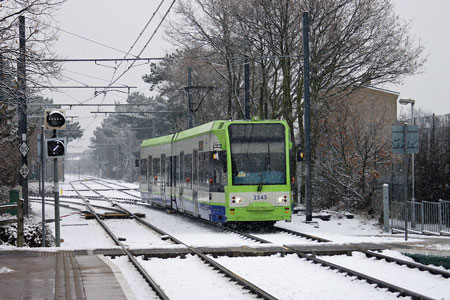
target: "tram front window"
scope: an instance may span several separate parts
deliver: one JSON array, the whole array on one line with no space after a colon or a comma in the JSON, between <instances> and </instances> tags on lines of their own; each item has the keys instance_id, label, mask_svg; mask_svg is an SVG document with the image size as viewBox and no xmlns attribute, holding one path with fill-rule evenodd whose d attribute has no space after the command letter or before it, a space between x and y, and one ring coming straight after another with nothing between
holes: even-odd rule
<instances>
[{"instance_id":1,"label":"tram front window","mask_svg":"<svg viewBox=\"0 0 450 300\"><path fill-rule=\"evenodd\" d=\"M257 185L261 187L264 185L279 185L286 184L285 127L281 124L233 124L229 126L229 133L231 149L232 179L233 185Z\"/></svg>"}]
</instances>

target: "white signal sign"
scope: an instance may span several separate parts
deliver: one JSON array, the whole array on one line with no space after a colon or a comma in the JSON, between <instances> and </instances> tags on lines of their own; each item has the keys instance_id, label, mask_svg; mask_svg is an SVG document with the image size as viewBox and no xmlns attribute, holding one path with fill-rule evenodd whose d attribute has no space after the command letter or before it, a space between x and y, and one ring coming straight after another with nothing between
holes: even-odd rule
<instances>
[{"instance_id":1,"label":"white signal sign","mask_svg":"<svg viewBox=\"0 0 450 300\"><path fill-rule=\"evenodd\" d=\"M23 178L25 179L29 173L30 170L29 169L26 164L23 164L19 171Z\"/></svg>"},{"instance_id":2,"label":"white signal sign","mask_svg":"<svg viewBox=\"0 0 450 300\"><path fill-rule=\"evenodd\" d=\"M45 109L44 121L44 125L46 129L65 129L66 125L66 121L65 114L66 114L65 110L61 109L55 109L51 110L47 109L46 111Z\"/></svg>"},{"instance_id":3,"label":"white signal sign","mask_svg":"<svg viewBox=\"0 0 450 300\"><path fill-rule=\"evenodd\" d=\"M30 147L25 143L27 142L21 142L23 143L19 146L19 150L22 155L23 156L25 157L29 151L30 149Z\"/></svg>"}]
</instances>

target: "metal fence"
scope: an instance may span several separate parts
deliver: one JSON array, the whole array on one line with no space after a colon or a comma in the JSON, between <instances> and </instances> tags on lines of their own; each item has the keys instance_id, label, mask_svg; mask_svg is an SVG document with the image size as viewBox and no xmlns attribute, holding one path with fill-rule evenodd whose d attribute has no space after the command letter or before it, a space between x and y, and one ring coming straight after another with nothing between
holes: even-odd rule
<instances>
[{"instance_id":1,"label":"metal fence","mask_svg":"<svg viewBox=\"0 0 450 300\"><path fill-rule=\"evenodd\" d=\"M405 212L405 202L391 201L391 229L405 230L405 223L411 233L419 233L435 235L450 235L450 201L439 200L439 202L429 202L425 201L419 202L415 202L407 201L407 211ZM405 213L407 218L405 222Z\"/></svg>"},{"instance_id":2,"label":"metal fence","mask_svg":"<svg viewBox=\"0 0 450 300\"><path fill-rule=\"evenodd\" d=\"M17 204L12 204L0 205L0 214L3 212L13 209L17 209L17 218L13 219L10 219L0 220L0 226L9 225L7 224L17 223L17 238L16 243L17 247L23 247L24 245L24 222L23 205L24 201L21 197L19 200L18 198Z\"/></svg>"}]
</instances>

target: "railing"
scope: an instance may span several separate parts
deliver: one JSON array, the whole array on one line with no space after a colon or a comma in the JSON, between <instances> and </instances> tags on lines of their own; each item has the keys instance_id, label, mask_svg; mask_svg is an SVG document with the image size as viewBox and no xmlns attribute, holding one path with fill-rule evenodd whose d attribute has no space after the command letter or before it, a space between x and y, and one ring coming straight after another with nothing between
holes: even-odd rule
<instances>
[{"instance_id":1,"label":"railing","mask_svg":"<svg viewBox=\"0 0 450 300\"><path fill-rule=\"evenodd\" d=\"M450 235L450 201L439 200L439 202L430 202L426 201L418 202L407 201L406 223L409 231L413 233L420 233L434 235ZM405 203L393 201L391 204L391 229L404 230L405 228Z\"/></svg>"},{"instance_id":2,"label":"railing","mask_svg":"<svg viewBox=\"0 0 450 300\"><path fill-rule=\"evenodd\" d=\"M24 227L23 206L23 199L18 199L17 204L0 205L0 213L4 211L17 208L17 218L13 219L0 220L0 226L2 226L13 223L17 223L17 239L16 243L17 247L23 247L24 245Z\"/></svg>"}]
</instances>

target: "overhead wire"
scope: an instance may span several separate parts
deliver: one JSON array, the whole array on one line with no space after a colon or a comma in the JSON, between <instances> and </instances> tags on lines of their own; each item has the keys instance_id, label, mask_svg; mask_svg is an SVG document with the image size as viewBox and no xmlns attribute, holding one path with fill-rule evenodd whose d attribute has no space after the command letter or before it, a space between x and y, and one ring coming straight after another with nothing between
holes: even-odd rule
<instances>
[{"instance_id":1,"label":"overhead wire","mask_svg":"<svg viewBox=\"0 0 450 300\"><path fill-rule=\"evenodd\" d=\"M124 57L125 60L129 54L141 37L152 21L156 14L159 10L162 5L165 1L166 0L161 0L161 1L152 15L145 25L144 27L138 35L138 36L131 46L129 50L127 52ZM124 60L121 60L115 70L112 76L111 80L113 79L117 70L121 65L123 61Z\"/></svg>"},{"instance_id":2,"label":"overhead wire","mask_svg":"<svg viewBox=\"0 0 450 300\"><path fill-rule=\"evenodd\" d=\"M171 4L162 18L158 24L156 28L142 49L138 54L137 57L141 57L139 56L144 52L148 45L156 34L159 29L169 13L173 6L176 1L177 0L173 0ZM136 61L132 61L132 62L128 68L123 72L115 79L110 83L111 85L118 81L122 76L123 76L132 68Z\"/></svg>"},{"instance_id":3,"label":"overhead wire","mask_svg":"<svg viewBox=\"0 0 450 300\"><path fill-rule=\"evenodd\" d=\"M96 44L110 49L118 52L136 57L139 57L128 53L127 52L113 47L96 41L92 39L85 37L82 36L57 27L47 24L46 26L63 32L68 34L79 38Z\"/></svg>"},{"instance_id":4,"label":"overhead wire","mask_svg":"<svg viewBox=\"0 0 450 300\"><path fill-rule=\"evenodd\" d=\"M137 57L141 57L140 56L144 51L157 32L172 8L176 0L173 0L173 1L162 18L158 24L156 28L142 49L138 54ZM128 52L130 52L134 47L156 14L159 10L161 6L165 1L166 0L162 0L141 32L133 44L130 48ZM121 73L118 77L114 79L117 69L114 71L113 75L109 84L109 86L111 86L115 83L122 77L133 67L136 62L135 59L128 67L128 68ZM103 103L106 97L106 93L105 93L101 103ZM122 61L119 63L119 67L121 65ZM126 58L126 54L124 58ZM100 109L97 110L100 111Z\"/></svg>"},{"instance_id":5,"label":"overhead wire","mask_svg":"<svg viewBox=\"0 0 450 300\"><path fill-rule=\"evenodd\" d=\"M176 0L173 0L163 17L150 37L138 55L131 54L132 49L133 49L137 42L141 37L143 33L151 22L154 17L161 6L166 0L162 0L142 31L139 34L137 38L128 51L123 51L105 44L83 36L68 31L60 28L49 25L53 28L61 31L65 33L82 39L115 51L125 54L125 58L129 55L138 59L142 53L143 53L151 41L154 37L164 21L171 10ZM134 60L128 67L125 71L121 73L118 77L114 79L115 74L122 61L120 63L118 67L116 67L112 78L108 86L111 86L115 83L129 71L134 65L136 61ZM85 103L97 97L100 94L94 94L94 96L82 101L80 101L70 96L74 100L79 103ZM97 117L97 114L92 117L87 117L92 119L91 121L85 128L86 131L93 124ZM102 102L104 101L106 94L105 92ZM65 77L73 80L72 78L62 75ZM145 65L144 63L139 65ZM61 92L67 95L67 93Z\"/></svg>"}]
</instances>

